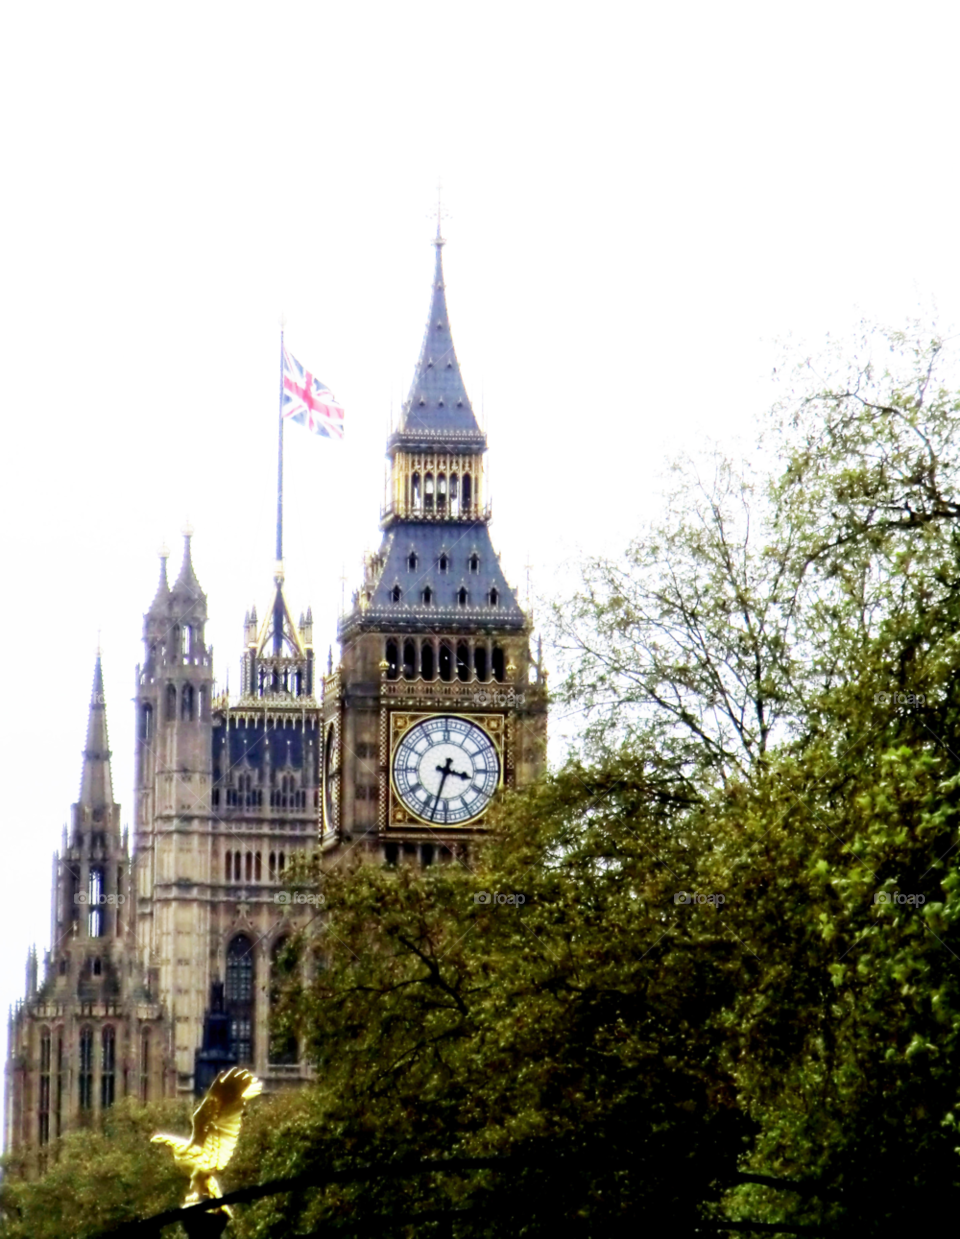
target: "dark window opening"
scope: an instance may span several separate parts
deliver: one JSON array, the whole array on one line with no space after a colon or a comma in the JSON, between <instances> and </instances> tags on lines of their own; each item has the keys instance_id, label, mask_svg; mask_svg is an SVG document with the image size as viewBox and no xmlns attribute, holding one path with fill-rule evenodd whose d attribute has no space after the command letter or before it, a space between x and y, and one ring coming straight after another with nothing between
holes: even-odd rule
<instances>
[{"instance_id":1,"label":"dark window opening","mask_svg":"<svg viewBox=\"0 0 960 1239\"><path fill-rule=\"evenodd\" d=\"M390 680L397 680L399 668L398 647L396 641L391 640L386 643L385 659L387 663L387 678Z\"/></svg>"},{"instance_id":2,"label":"dark window opening","mask_svg":"<svg viewBox=\"0 0 960 1239\"><path fill-rule=\"evenodd\" d=\"M468 563L469 571L474 574L479 573L480 563L479 557L477 553L473 553L469 558Z\"/></svg>"},{"instance_id":3,"label":"dark window opening","mask_svg":"<svg viewBox=\"0 0 960 1239\"><path fill-rule=\"evenodd\" d=\"M468 592L465 587L461 587L458 592L457 597L457 602L460 607L466 607L468 600Z\"/></svg>"},{"instance_id":4,"label":"dark window opening","mask_svg":"<svg viewBox=\"0 0 960 1239\"><path fill-rule=\"evenodd\" d=\"M434 676L434 650L431 642L425 640L421 647L421 675L424 680L432 680Z\"/></svg>"},{"instance_id":5,"label":"dark window opening","mask_svg":"<svg viewBox=\"0 0 960 1239\"><path fill-rule=\"evenodd\" d=\"M182 721L194 721L194 690L192 686L188 684L183 687L181 695L181 708L180 715Z\"/></svg>"},{"instance_id":6,"label":"dark window opening","mask_svg":"<svg viewBox=\"0 0 960 1239\"><path fill-rule=\"evenodd\" d=\"M403 667L404 679L411 680L416 676L416 649L414 641L409 639L404 642L403 653Z\"/></svg>"},{"instance_id":7,"label":"dark window opening","mask_svg":"<svg viewBox=\"0 0 960 1239\"><path fill-rule=\"evenodd\" d=\"M146 703L141 706L140 717L139 738L142 743L147 743L151 740L153 732L152 706Z\"/></svg>"},{"instance_id":8,"label":"dark window opening","mask_svg":"<svg viewBox=\"0 0 960 1239\"><path fill-rule=\"evenodd\" d=\"M449 558L445 552L440 555L438 563L439 571L443 572L447 572L449 567Z\"/></svg>"},{"instance_id":9,"label":"dark window opening","mask_svg":"<svg viewBox=\"0 0 960 1239\"><path fill-rule=\"evenodd\" d=\"M426 607L432 605L433 597L433 591L428 585L423 591L423 603Z\"/></svg>"},{"instance_id":10,"label":"dark window opening","mask_svg":"<svg viewBox=\"0 0 960 1239\"><path fill-rule=\"evenodd\" d=\"M457 646L456 655L456 662L457 676L460 681L468 681L470 673L470 661L469 648L465 642L459 642Z\"/></svg>"},{"instance_id":11,"label":"dark window opening","mask_svg":"<svg viewBox=\"0 0 960 1239\"><path fill-rule=\"evenodd\" d=\"M165 715L166 721L175 721L177 712L177 694L175 685L169 683L166 689L166 702Z\"/></svg>"},{"instance_id":12,"label":"dark window opening","mask_svg":"<svg viewBox=\"0 0 960 1239\"><path fill-rule=\"evenodd\" d=\"M445 640L440 644L439 657L439 674L441 681L448 682L452 681L453 677L453 655L449 644Z\"/></svg>"},{"instance_id":13,"label":"dark window opening","mask_svg":"<svg viewBox=\"0 0 960 1239\"><path fill-rule=\"evenodd\" d=\"M395 843L387 843L384 848L384 859L386 864L392 866L396 866L398 861L398 845Z\"/></svg>"},{"instance_id":14,"label":"dark window opening","mask_svg":"<svg viewBox=\"0 0 960 1239\"><path fill-rule=\"evenodd\" d=\"M499 594L496 588L494 587L490 590L489 599L490 604L493 608L497 606L499 602Z\"/></svg>"},{"instance_id":15,"label":"dark window opening","mask_svg":"<svg viewBox=\"0 0 960 1239\"><path fill-rule=\"evenodd\" d=\"M485 646L481 645L477 645L474 651L474 666L476 678L481 681L486 681L487 677L487 652Z\"/></svg>"},{"instance_id":16,"label":"dark window opening","mask_svg":"<svg viewBox=\"0 0 960 1239\"><path fill-rule=\"evenodd\" d=\"M461 503L463 512L468 515L472 502L472 484L470 474L464 474L462 481Z\"/></svg>"},{"instance_id":17,"label":"dark window opening","mask_svg":"<svg viewBox=\"0 0 960 1239\"><path fill-rule=\"evenodd\" d=\"M505 677L505 666L504 653L501 647L495 645L492 655L492 667L493 677L497 682L502 682Z\"/></svg>"},{"instance_id":18,"label":"dark window opening","mask_svg":"<svg viewBox=\"0 0 960 1239\"><path fill-rule=\"evenodd\" d=\"M424 512L432 512L434 507L434 484L432 474L426 473L424 480Z\"/></svg>"},{"instance_id":19,"label":"dark window opening","mask_svg":"<svg viewBox=\"0 0 960 1239\"><path fill-rule=\"evenodd\" d=\"M79 1045L80 1055L78 1079L79 1099L79 1107L81 1111L88 1111L92 1109L93 1063L93 1029L85 1026L81 1031Z\"/></svg>"},{"instance_id":20,"label":"dark window opening","mask_svg":"<svg viewBox=\"0 0 960 1239\"><path fill-rule=\"evenodd\" d=\"M402 592L400 587L397 583L393 588L391 592L391 598L392 602L397 603L401 602Z\"/></svg>"},{"instance_id":21,"label":"dark window opening","mask_svg":"<svg viewBox=\"0 0 960 1239\"><path fill-rule=\"evenodd\" d=\"M101 1042L101 1109L107 1109L114 1103L115 1097L115 1029L108 1025L102 1029Z\"/></svg>"}]
</instances>

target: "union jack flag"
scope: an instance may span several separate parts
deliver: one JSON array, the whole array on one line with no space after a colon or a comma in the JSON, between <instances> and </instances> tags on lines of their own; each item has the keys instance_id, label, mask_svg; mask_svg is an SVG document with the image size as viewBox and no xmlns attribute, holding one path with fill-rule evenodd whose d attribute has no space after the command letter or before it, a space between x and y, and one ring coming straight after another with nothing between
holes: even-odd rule
<instances>
[{"instance_id":1,"label":"union jack flag","mask_svg":"<svg viewBox=\"0 0 960 1239\"><path fill-rule=\"evenodd\" d=\"M339 405L330 389L301 365L284 346L282 350L282 393L281 412L283 417L305 426L311 431L320 435L336 439L343 439L344 408Z\"/></svg>"}]
</instances>

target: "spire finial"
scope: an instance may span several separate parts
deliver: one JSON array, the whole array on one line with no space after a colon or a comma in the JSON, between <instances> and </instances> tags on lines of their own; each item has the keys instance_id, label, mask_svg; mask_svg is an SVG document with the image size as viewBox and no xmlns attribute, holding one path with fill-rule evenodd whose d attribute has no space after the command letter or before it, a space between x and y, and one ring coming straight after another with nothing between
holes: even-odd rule
<instances>
[{"instance_id":1,"label":"spire finial","mask_svg":"<svg viewBox=\"0 0 960 1239\"><path fill-rule=\"evenodd\" d=\"M438 176L437 189L436 235L433 242L439 250L446 242L441 233L441 222L443 218L448 218L448 214L442 210L442 181Z\"/></svg>"},{"instance_id":2,"label":"spire finial","mask_svg":"<svg viewBox=\"0 0 960 1239\"><path fill-rule=\"evenodd\" d=\"M189 518L187 518L182 528L182 536L189 541L194 534L194 528Z\"/></svg>"},{"instance_id":3,"label":"spire finial","mask_svg":"<svg viewBox=\"0 0 960 1239\"><path fill-rule=\"evenodd\" d=\"M165 565L166 562L170 555L170 550L166 543L165 539L161 544L158 551L158 555Z\"/></svg>"}]
</instances>

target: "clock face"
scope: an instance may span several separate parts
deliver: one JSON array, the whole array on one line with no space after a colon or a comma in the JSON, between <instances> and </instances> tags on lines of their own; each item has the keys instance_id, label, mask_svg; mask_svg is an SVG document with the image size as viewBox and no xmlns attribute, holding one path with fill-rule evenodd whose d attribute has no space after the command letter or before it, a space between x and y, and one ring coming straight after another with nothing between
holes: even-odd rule
<instances>
[{"instance_id":1,"label":"clock face","mask_svg":"<svg viewBox=\"0 0 960 1239\"><path fill-rule=\"evenodd\" d=\"M439 715L423 719L407 731L396 747L393 759L393 779L398 796L408 810L422 820L440 825L463 824L478 816L486 809L500 781L500 762L494 745L484 729L464 718Z\"/></svg>"}]
</instances>

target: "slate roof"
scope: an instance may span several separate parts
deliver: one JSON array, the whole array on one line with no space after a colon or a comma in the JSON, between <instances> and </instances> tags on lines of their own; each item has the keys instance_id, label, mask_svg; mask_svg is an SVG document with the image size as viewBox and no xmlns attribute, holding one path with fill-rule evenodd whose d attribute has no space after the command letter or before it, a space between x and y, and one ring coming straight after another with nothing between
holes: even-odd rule
<instances>
[{"instance_id":1,"label":"slate roof","mask_svg":"<svg viewBox=\"0 0 960 1239\"><path fill-rule=\"evenodd\" d=\"M368 605L355 609L340 621L339 638L366 628L424 631L431 630L523 629L525 618L514 593L505 578L485 523L448 521L433 523L399 521L389 528L380 547L381 568ZM466 606L459 606L458 593L462 586L469 592ZM468 560L476 552L480 570L471 573ZM448 569L441 572L438 561L444 552L450 560ZM412 571L408 563L411 552L417 556L417 566ZM394 602L392 595L396 585L401 589L400 602ZM424 603L424 592L428 587L432 594L431 604ZM497 590L497 605L489 604L492 589Z\"/></svg>"},{"instance_id":2,"label":"slate roof","mask_svg":"<svg viewBox=\"0 0 960 1239\"><path fill-rule=\"evenodd\" d=\"M435 267L430 309L420 354L410 391L404 406L399 431L391 437L388 448L434 448L447 446L462 450L486 450L486 439L475 418L460 370L453 343L446 301L442 262L443 239L438 231L434 244L436 248Z\"/></svg>"}]
</instances>

